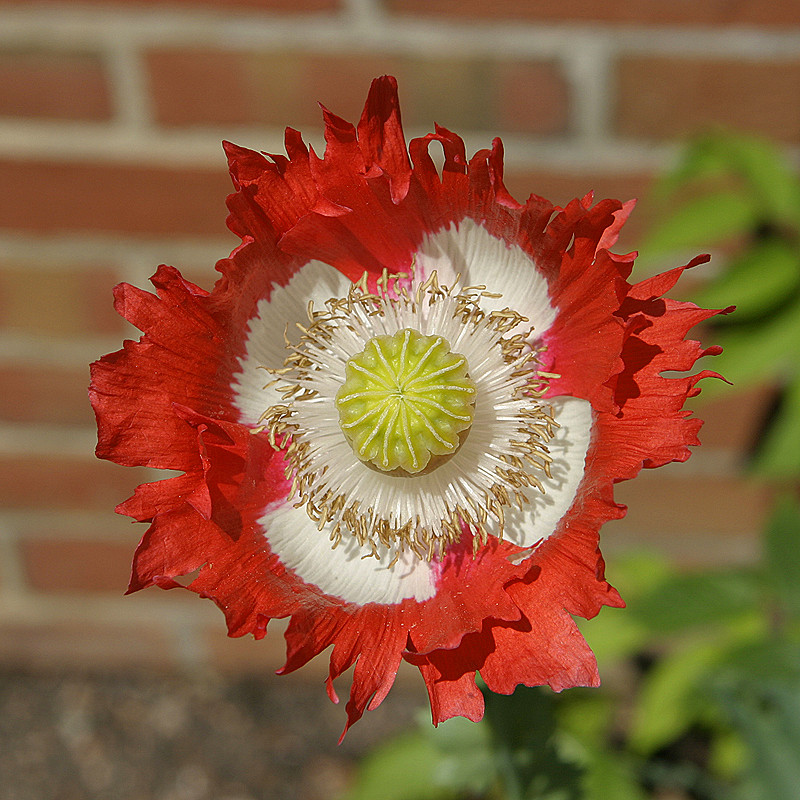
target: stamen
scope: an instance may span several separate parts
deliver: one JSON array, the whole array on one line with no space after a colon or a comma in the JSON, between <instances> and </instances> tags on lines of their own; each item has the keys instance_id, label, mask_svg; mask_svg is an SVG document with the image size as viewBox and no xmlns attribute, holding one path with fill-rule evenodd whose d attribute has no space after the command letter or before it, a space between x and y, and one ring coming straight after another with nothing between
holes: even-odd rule
<instances>
[{"instance_id":1,"label":"stamen","mask_svg":"<svg viewBox=\"0 0 800 800\"><path fill-rule=\"evenodd\" d=\"M377 557L378 547L388 547L395 558L407 548L421 559L436 558L468 528L480 544L491 534L502 535L506 507L522 507L529 502L526 491L544 491L539 475L549 476L551 459L546 447L557 426L550 412L540 401L551 375L538 371L537 351L530 346L531 331L519 332L527 319L513 310L487 311L480 307L482 299L499 297L482 286L449 288L440 284L435 271L411 293L385 273L378 282L378 294L370 293L366 274L346 296L327 300L324 312L310 307L298 344L287 342L288 355L282 367L269 370L278 382L282 401L266 410L257 429L267 431L272 445L283 450L294 496L321 530L327 526L333 548L347 533Z\"/></svg>"}]
</instances>

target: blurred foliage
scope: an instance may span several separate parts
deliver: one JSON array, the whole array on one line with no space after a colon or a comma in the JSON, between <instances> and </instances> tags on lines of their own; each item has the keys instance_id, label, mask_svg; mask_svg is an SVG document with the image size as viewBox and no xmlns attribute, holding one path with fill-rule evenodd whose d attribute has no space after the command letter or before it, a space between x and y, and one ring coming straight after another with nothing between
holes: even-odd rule
<instances>
[{"instance_id":1,"label":"blurred foliage","mask_svg":"<svg viewBox=\"0 0 800 800\"><path fill-rule=\"evenodd\" d=\"M800 473L800 182L778 149L765 140L719 131L696 138L687 147L677 166L656 186L656 204L660 210L660 220L642 244L639 265L646 267L679 253L694 253L710 248L720 248L715 260L719 273L694 299L700 306L720 308L736 305L736 314L714 318L709 340L725 348L713 366L739 389L766 382L778 388L776 408L755 453L753 469L766 477L792 477ZM707 398L728 390L722 383L706 382L702 393Z\"/></svg>"},{"instance_id":2,"label":"blurred foliage","mask_svg":"<svg viewBox=\"0 0 800 800\"><path fill-rule=\"evenodd\" d=\"M800 512L796 496L787 494L777 505L763 535L763 559L756 566L687 573L652 555L632 556L614 564L614 582L628 602L627 610L607 609L581 627L600 664L605 685L598 690L576 689L556 695L546 689L521 687L509 698L486 692L486 716L478 725L457 717L434 729L422 718L418 729L380 746L363 763L347 800L646 800L655 796L696 800L796 800L800 795ZM716 132L690 142L678 166L657 185L657 197L666 210L642 247L639 263L652 266L685 250L688 256L714 246L716 274L693 299L703 307L738 306L735 315L715 317L705 338L725 348L713 366L735 385L705 382L704 397L767 382L779 389L779 401L755 453L753 467L762 477L778 477L784 485L800 487L800 183L776 148L762 140Z\"/></svg>"}]
</instances>

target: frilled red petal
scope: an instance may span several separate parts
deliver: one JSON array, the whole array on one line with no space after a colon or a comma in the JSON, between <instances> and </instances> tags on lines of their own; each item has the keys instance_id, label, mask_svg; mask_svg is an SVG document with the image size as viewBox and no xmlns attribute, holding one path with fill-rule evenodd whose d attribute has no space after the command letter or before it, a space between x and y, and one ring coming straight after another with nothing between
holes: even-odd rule
<instances>
[{"instance_id":1,"label":"frilled red petal","mask_svg":"<svg viewBox=\"0 0 800 800\"><path fill-rule=\"evenodd\" d=\"M717 314L730 311L701 309L691 303L682 303L660 296L672 287L685 269L706 261L708 257L699 257L687 265L634 285L617 313L626 325L626 337L622 351L624 369L610 382L619 411L616 415L599 415L598 431L606 445L598 455L604 471L618 481L634 477L642 467L657 467L673 461L685 461L690 455L689 447L699 444L697 435L702 423L684 408L686 400L699 392L698 381L708 377L719 377L715 372L703 371L681 377L666 377L664 373L691 371L700 358L719 353L719 347L703 348L698 342L685 338L691 328Z\"/></svg>"},{"instance_id":2,"label":"frilled red petal","mask_svg":"<svg viewBox=\"0 0 800 800\"><path fill-rule=\"evenodd\" d=\"M372 84L362 116L358 126L358 141L364 155L365 163L378 166L389 178L391 199L397 204L406 196L410 183L412 171L402 128L396 80L389 75L375 80Z\"/></svg>"},{"instance_id":3,"label":"frilled red petal","mask_svg":"<svg viewBox=\"0 0 800 800\"><path fill-rule=\"evenodd\" d=\"M173 578L190 574L218 556L229 546L229 540L223 531L188 505L184 504L176 509L159 514L153 521L141 541L135 553L131 578L128 589L129 593L154 585L164 588L177 588L183 586Z\"/></svg>"},{"instance_id":4,"label":"frilled red petal","mask_svg":"<svg viewBox=\"0 0 800 800\"><path fill-rule=\"evenodd\" d=\"M427 654L405 653L405 659L419 668L427 689L430 701L433 725L437 725L455 716L462 716L477 722L484 716L484 698L476 683L476 664L480 662L480 654L473 653L470 646L475 637L466 637L463 646L455 650L437 651Z\"/></svg>"},{"instance_id":5,"label":"frilled red petal","mask_svg":"<svg viewBox=\"0 0 800 800\"><path fill-rule=\"evenodd\" d=\"M625 328L614 315L625 292L625 274L619 262L598 247L604 235L615 223L614 215L621 209L616 201L604 201L591 208L576 200L560 213L546 229L541 252L542 268L548 276L552 301L559 311L557 318L545 335L548 368L559 376L551 381L548 391L551 396L567 394L589 400L595 409L610 410L613 406L613 396L605 382L622 367L619 355Z\"/></svg>"},{"instance_id":6,"label":"frilled red petal","mask_svg":"<svg viewBox=\"0 0 800 800\"><path fill-rule=\"evenodd\" d=\"M159 293L155 296L126 284L116 287L116 306L121 315L145 333L139 342L126 341L124 349L93 363L90 395L98 421L97 455L125 465L139 465L169 469L189 470L198 468L198 454L192 429L175 411L175 403L191 407L203 413L230 413L230 393L219 374L230 368L226 355L226 341L222 326L211 314L205 301L209 294L185 280L172 267L161 267L151 280Z\"/></svg>"},{"instance_id":7,"label":"frilled red petal","mask_svg":"<svg viewBox=\"0 0 800 800\"><path fill-rule=\"evenodd\" d=\"M492 646L479 672L490 690L500 694L512 694L518 685L535 686L548 685L555 691L581 686L598 686L600 681L595 658L571 616L556 604L545 604L538 607L536 615L512 626L496 626L491 629Z\"/></svg>"}]
</instances>

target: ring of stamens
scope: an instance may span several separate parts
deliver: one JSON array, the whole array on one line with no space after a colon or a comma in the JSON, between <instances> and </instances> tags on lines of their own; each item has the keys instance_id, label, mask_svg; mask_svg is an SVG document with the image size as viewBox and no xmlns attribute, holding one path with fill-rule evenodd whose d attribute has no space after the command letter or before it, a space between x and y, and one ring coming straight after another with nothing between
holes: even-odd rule
<instances>
[{"instance_id":1,"label":"ring of stamens","mask_svg":"<svg viewBox=\"0 0 800 800\"><path fill-rule=\"evenodd\" d=\"M539 371L538 352L528 344L531 331L512 332L528 320L510 308L487 312L480 306L484 297L498 298L483 287L440 287L435 272L411 296L403 289L389 291L387 276L377 292L367 291L366 277L352 287L346 297L328 299L324 312L308 308L308 325L298 325L302 335L296 345L285 336L288 354L282 368L270 369L283 399L265 411L257 431L266 431L273 446L284 450L287 478L292 480L291 494L320 529L327 528L334 547L348 534L378 557L379 548L387 548L397 557L407 548L422 559L439 556L468 529L474 534L473 544L477 549L489 534L502 535L505 507L525 507L529 490L545 491L539 476L550 476L550 457L547 446L557 427L551 412L541 401L549 376ZM398 478L370 468L355 456L341 424L336 398L347 384L347 365L358 359L375 337L404 337L407 329L420 336L447 341L469 364L469 377L475 387L475 414L468 439L443 466Z\"/></svg>"}]
</instances>

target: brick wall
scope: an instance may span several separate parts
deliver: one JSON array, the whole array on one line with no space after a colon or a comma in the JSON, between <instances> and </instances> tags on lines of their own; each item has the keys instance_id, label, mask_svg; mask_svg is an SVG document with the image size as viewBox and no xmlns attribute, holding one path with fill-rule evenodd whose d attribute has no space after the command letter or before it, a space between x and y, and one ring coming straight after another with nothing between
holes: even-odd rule
<instances>
[{"instance_id":1,"label":"brick wall","mask_svg":"<svg viewBox=\"0 0 800 800\"><path fill-rule=\"evenodd\" d=\"M208 602L155 590L124 599L130 556L141 531L110 510L148 475L94 460L93 420L85 397L88 362L117 347L128 330L111 309L111 287L121 279L142 285L160 262L173 263L202 285L211 286L214 262L236 244L225 228L224 196L230 190L219 141L224 137L262 150L281 151L283 125L298 126L319 142L318 100L349 119L358 115L371 77L390 71L399 77L408 135L428 132L435 120L464 134L472 151L500 132L507 146L509 187L519 198L535 191L561 203L592 188L605 197L645 197L653 176L668 164L682 135L714 122L734 125L797 145L800 130L800 4L794 0L623 1L435 0L109 0L46 2L0 0L0 606L0 662L40 666L167 666L260 669L278 664L281 643L224 642L222 617ZM769 493L741 479L736 467L764 405L764 393L755 392L706 409L705 447L686 465L645 476L619 492L632 506L628 519L606 528L607 551L612 555L641 542L660 548L691 564L751 559ZM646 201L622 246L633 246L649 215Z\"/></svg>"}]
</instances>

